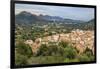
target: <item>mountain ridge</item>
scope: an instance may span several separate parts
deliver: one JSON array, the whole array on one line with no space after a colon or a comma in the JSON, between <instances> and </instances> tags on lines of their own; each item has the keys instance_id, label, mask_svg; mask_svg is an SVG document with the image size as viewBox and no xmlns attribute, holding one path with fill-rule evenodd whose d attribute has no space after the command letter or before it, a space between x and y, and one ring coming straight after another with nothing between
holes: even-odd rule
<instances>
[{"instance_id":1,"label":"mountain ridge","mask_svg":"<svg viewBox=\"0 0 100 69\"><path fill-rule=\"evenodd\" d=\"M41 13L40 15L37 16L38 15L32 14L32 13L25 11L20 12L19 14L15 15L15 17L18 22L23 22L24 23L26 21L27 22L28 21L28 23L35 22L35 21L44 21L44 22L58 22L58 23L83 23L84 21L81 21L81 20L66 19L58 16L49 16L49 15L42 15ZM24 20L26 20L24 21Z\"/></svg>"}]
</instances>

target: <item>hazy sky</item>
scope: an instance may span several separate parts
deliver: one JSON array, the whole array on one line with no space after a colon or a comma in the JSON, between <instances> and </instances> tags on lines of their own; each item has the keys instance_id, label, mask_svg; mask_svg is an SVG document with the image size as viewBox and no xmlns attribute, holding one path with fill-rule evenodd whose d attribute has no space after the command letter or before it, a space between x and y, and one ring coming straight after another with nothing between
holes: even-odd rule
<instances>
[{"instance_id":1,"label":"hazy sky","mask_svg":"<svg viewBox=\"0 0 100 69\"><path fill-rule=\"evenodd\" d=\"M15 4L15 14L17 14L21 12L22 11L27 11L32 13L35 14L39 15L40 14L48 15L55 16L59 16L65 18L73 19L78 20L82 20L87 21L93 18L94 18L94 8L87 8L73 7L64 7L54 6L40 5L34 5L30 4L32 5L28 4Z\"/></svg>"}]
</instances>

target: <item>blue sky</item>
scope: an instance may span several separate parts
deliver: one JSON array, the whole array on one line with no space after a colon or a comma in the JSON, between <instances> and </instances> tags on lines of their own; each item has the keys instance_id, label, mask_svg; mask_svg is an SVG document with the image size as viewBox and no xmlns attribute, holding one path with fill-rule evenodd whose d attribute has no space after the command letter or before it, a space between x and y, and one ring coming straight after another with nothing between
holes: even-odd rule
<instances>
[{"instance_id":1,"label":"blue sky","mask_svg":"<svg viewBox=\"0 0 100 69\"><path fill-rule=\"evenodd\" d=\"M94 8L86 8L72 7L67 7L53 6L41 5L37 5L23 4L15 4L15 14L17 14L23 11L27 11L32 13L33 14L40 15L41 14L55 16L59 16L65 18L73 19L78 20L88 21L94 18Z\"/></svg>"}]
</instances>

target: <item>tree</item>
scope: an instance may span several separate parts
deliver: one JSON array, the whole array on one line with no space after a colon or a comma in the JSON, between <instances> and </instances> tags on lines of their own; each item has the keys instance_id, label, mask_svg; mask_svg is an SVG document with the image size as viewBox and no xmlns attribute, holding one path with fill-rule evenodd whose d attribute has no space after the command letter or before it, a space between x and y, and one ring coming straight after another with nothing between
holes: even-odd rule
<instances>
[{"instance_id":1,"label":"tree","mask_svg":"<svg viewBox=\"0 0 100 69\"><path fill-rule=\"evenodd\" d=\"M72 48L71 44L67 43L62 41L61 43L60 41L60 47L61 45L64 49L63 48L64 51L63 56L67 57L65 58L74 59L77 55L77 51L73 46Z\"/></svg>"},{"instance_id":2,"label":"tree","mask_svg":"<svg viewBox=\"0 0 100 69\"><path fill-rule=\"evenodd\" d=\"M37 56L41 56L39 55L44 56L49 55L48 52L48 46L47 48L46 44L42 44L38 51L37 52Z\"/></svg>"},{"instance_id":3,"label":"tree","mask_svg":"<svg viewBox=\"0 0 100 69\"><path fill-rule=\"evenodd\" d=\"M48 45L44 44L42 44L37 53L37 56L41 55L42 56L62 56L62 55L64 52L63 48L60 47L54 43L49 43Z\"/></svg>"},{"instance_id":4,"label":"tree","mask_svg":"<svg viewBox=\"0 0 100 69\"><path fill-rule=\"evenodd\" d=\"M19 42L16 46L16 51L20 54L28 56L26 57L31 57L33 54L30 46L27 45L22 42Z\"/></svg>"},{"instance_id":5,"label":"tree","mask_svg":"<svg viewBox=\"0 0 100 69\"><path fill-rule=\"evenodd\" d=\"M70 47L66 47L64 50L65 53L64 54L65 57L71 59L72 59L76 58L77 54L77 52L73 47L69 46Z\"/></svg>"}]
</instances>

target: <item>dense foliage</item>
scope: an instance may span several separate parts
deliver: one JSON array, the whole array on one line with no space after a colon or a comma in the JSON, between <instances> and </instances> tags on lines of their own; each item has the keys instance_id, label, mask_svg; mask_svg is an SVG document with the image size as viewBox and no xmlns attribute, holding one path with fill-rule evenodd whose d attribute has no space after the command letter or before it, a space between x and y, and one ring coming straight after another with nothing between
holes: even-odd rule
<instances>
[{"instance_id":1,"label":"dense foliage","mask_svg":"<svg viewBox=\"0 0 100 69\"><path fill-rule=\"evenodd\" d=\"M86 61L90 61L94 60L94 57L91 51L92 50L86 49L86 50L83 54L79 55L78 54L77 50L73 47L72 48L71 44L64 42L59 42L58 44L51 42L49 43L51 44L46 45L48 44L42 44L41 46L35 55L32 54L31 48L23 43L20 42L17 46L16 51L16 60L15 58L16 62L16 65L20 65L33 64L45 64L49 63L47 64L52 63L57 63L72 62L77 62L81 61L82 62Z\"/></svg>"}]
</instances>

